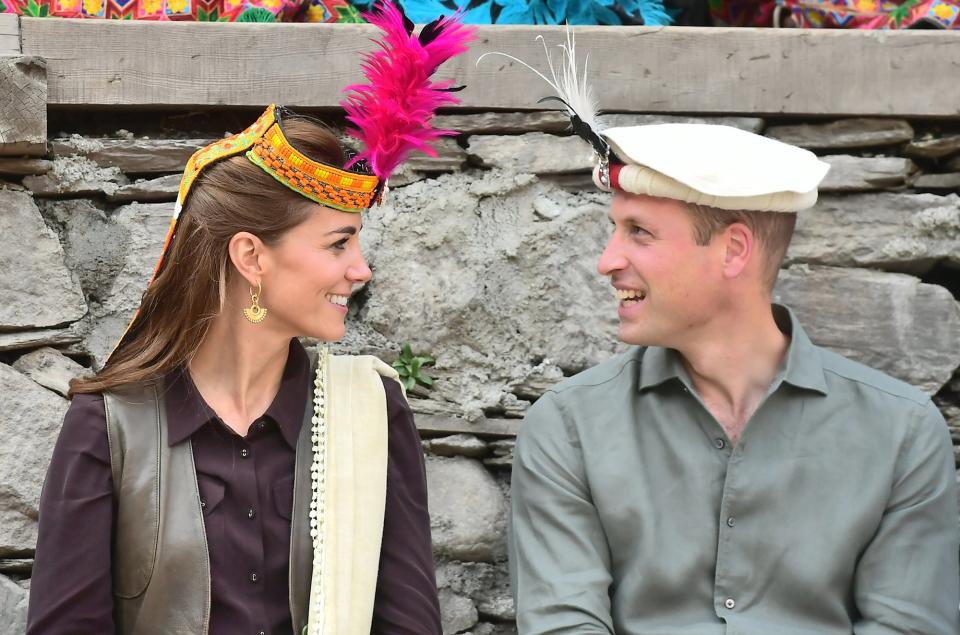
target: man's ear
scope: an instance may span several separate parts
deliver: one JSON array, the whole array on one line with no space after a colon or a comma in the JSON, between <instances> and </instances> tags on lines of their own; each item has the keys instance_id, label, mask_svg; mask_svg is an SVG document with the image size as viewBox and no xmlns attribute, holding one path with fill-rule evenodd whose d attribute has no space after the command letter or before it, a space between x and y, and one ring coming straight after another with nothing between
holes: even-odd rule
<instances>
[{"instance_id":1,"label":"man's ear","mask_svg":"<svg viewBox=\"0 0 960 635\"><path fill-rule=\"evenodd\" d=\"M728 278L735 278L741 276L746 269L757 248L755 237L752 230L746 225L738 222L728 226L722 234L724 242L724 256L723 275Z\"/></svg>"},{"instance_id":2,"label":"man's ear","mask_svg":"<svg viewBox=\"0 0 960 635\"><path fill-rule=\"evenodd\" d=\"M230 239L228 247L228 254L231 262L239 274L252 287L256 287L263 277L266 261L265 247L262 241L254 234L247 232L239 232Z\"/></svg>"}]
</instances>

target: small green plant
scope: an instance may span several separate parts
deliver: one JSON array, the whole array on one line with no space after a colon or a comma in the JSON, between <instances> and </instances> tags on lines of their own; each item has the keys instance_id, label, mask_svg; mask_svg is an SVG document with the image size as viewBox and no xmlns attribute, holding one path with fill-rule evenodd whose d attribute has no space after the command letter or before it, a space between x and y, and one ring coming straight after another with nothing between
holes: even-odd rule
<instances>
[{"instance_id":1,"label":"small green plant","mask_svg":"<svg viewBox=\"0 0 960 635\"><path fill-rule=\"evenodd\" d=\"M427 356L415 356L412 351L410 343L408 342L403 344L399 358L393 362L392 366L396 369L403 384L408 391L413 389L415 385L419 384L429 388L433 386L433 379L423 372L423 367L434 363L434 358Z\"/></svg>"}]
</instances>

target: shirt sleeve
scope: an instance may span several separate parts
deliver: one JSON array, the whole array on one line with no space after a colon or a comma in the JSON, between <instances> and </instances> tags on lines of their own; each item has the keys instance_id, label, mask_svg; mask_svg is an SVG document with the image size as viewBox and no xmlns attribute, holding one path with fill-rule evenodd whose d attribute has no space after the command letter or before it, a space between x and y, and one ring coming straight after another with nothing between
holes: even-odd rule
<instances>
[{"instance_id":1,"label":"shirt sleeve","mask_svg":"<svg viewBox=\"0 0 960 635\"><path fill-rule=\"evenodd\" d=\"M111 559L113 512L113 491L109 448L102 395L81 394L74 398L66 414L45 480L40 500L38 539L31 583L27 635L77 635L114 632Z\"/></svg>"},{"instance_id":2,"label":"shirt sleeve","mask_svg":"<svg viewBox=\"0 0 960 635\"><path fill-rule=\"evenodd\" d=\"M427 499L425 466L419 437L411 412L398 382L384 378L389 424L387 486L383 537L372 627L373 635L438 635L442 632L433 558Z\"/></svg>"},{"instance_id":3,"label":"shirt sleeve","mask_svg":"<svg viewBox=\"0 0 960 635\"><path fill-rule=\"evenodd\" d=\"M952 444L943 418L931 402L916 419L897 460L890 498L876 534L860 558L855 575L855 602L861 615L854 627L855 635L875 635L901 633L922 633L926 635L957 635L960 631L960 565L957 560L960 550L955 465Z\"/></svg>"},{"instance_id":4,"label":"shirt sleeve","mask_svg":"<svg viewBox=\"0 0 960 635\"><path fill-rule=\"evenodd\" d=\"M609 595L612 580L609 548L587 484L580 447L575 433L568 425L550 393L539 399L528 412L517 439L512 476L512 519L509 538L511 577L519 632L528 635L552 634L605 635L614 633Z\"/></svg>"}]
</instances>

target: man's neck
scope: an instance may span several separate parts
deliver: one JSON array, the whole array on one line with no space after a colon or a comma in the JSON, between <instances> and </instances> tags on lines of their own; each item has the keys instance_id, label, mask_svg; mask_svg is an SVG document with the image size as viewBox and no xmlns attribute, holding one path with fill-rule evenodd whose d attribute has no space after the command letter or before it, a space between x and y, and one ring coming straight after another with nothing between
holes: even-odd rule
<instances>
[{"instance_id":1,"label":"man's neck","mask_svg":"<svg viewBox=\"0 0 960 635\"><path fill-rule=\"evenodd\" d=\"M711 322L702 333L678 350L698 396L725 431L731 442L736 443L750 419L765 397L773 380L781 368L789 345L789 338L779 330L768 304L765 311L761 306L751 310L740 311Z\"/></svg>"}]
</instances>

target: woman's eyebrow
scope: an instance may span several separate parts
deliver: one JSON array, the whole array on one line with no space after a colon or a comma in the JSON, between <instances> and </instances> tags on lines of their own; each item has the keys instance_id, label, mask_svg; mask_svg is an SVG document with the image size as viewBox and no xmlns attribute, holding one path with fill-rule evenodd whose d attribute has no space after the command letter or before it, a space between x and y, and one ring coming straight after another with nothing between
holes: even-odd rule
<instances>
[{"instance_id":1,"label":"woman's eyebrow","mask_svg":"<svg viewBox=\"0 0 960 635\"><path fill-rule=\"evenodd\" d=\"M326 233L327 235L332 234L344 234L353 235L357 233L357 228L353 226L344 226Z\"/></svg>"}]
</instances>

